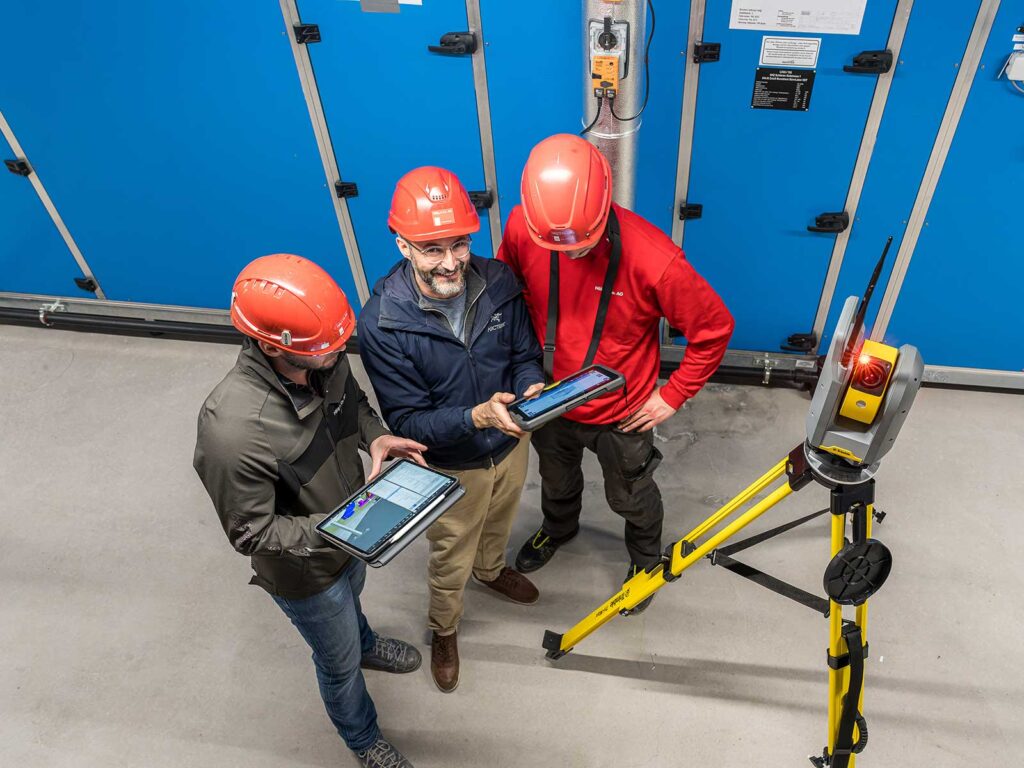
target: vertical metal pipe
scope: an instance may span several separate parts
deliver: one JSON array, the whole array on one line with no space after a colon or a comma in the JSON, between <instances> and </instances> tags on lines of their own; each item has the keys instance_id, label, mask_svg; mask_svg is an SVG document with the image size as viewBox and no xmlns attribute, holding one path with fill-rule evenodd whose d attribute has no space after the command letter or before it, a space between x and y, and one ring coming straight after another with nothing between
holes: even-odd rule
<instances>
[{"instance_id":1,"label":"vertical metal pipe","mask_svg":"<svg viewBox=\"0 0 1024 768\"><path fill-rule=\"evenodd\" d=\"M629 117L637 114L641 108L645 86L644 50L646 41L646 0L621 0L615 3L604 0L584 0L583 29L584 74L583 83L583 120L581 128L591 124L598 112L598 102L593 93L591 79L592 23L600 25L607 16L616 22L629 22L628 49L626 67L620 66L620 86L614 102L605 99L599 119L585 137L607 157L613 171L613 200L626 208L633 208L635 193L635 175L638 135L642 118L626 121L617 119L612 113L611 102L618 117Z\"/></svg>"}]
</instances>

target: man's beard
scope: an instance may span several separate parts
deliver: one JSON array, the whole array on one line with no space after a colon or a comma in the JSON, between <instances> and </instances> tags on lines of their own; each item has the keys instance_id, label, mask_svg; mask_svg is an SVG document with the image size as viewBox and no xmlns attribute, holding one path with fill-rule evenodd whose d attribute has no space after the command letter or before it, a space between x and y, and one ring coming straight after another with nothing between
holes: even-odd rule
<instances>
[{"instance_id":1,"label":"man's beard","mask_svg":"<svg viewBox=\"0 0 1024 768\"><path fill-rule=\"evenodd\" d=\"M304 356L286 352L282 352L282 357L288 364L297 369L309 371L326 370L334 367L337 363L341 356L341 352L337 352L322 356Z\"/></svg>"},{"instance_id":2,"label":"man's beard","mask_svg":"<svg viewBox=\"0 0 1024 768\"><path fill-rule=\"evenodd\" d=\"M429 286L432 292L444 298L452 298L461 294L465 287L465 274L468 262L456 262L456 268L451 271L446 270L439 266L429 271L416 269L418 275L423 282ZM443 280L439 277L451 277L459 275L459 280Z\"/></svg>"}]
</instances>

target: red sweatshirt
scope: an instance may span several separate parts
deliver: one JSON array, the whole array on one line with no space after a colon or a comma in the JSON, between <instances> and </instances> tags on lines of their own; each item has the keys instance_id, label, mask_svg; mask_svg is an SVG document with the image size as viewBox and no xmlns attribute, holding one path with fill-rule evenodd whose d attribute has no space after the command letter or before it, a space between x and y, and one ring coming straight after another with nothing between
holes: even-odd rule
<instances>
[{"instance_id":1,"label":"red sweatshirt","mask_svg":"<svg viewBox=\"0 0 1024 768\"><path fill-rule=\"evenodd\" d=\"M588 424L605 424L620 421L643 406L656 386L660 363L659 321L663 316L688 339L684 359L660 391L665 401L675 409L698 392L721 363L734 326L733 319L717 294L686 260L682 251L659 229L632 212L613 204L621 229L622 255L595 361L624 373L627 387L573 409L564 418ZM554 377L558 381L581 368L592 337L599 301L610 254L610 245L606 237L587 255L576 260L559 254L559 313L555 344ZM549 251L533 243L527 232L521 205L516 207L509 217L497 258L507 263L521 280L533 327L542 345L546 334L550 262Z\"/></svg>"}]
</instances>

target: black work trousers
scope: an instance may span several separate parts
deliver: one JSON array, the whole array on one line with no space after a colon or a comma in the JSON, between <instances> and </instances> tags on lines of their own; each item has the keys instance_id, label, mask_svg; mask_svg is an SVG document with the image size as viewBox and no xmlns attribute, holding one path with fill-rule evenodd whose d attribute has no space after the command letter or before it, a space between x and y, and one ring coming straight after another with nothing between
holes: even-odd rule
<instances>
[{"instance_id":1,"label":"black work trousers","mask_svg":"<svg viewBox=\"0 0 1024 768\"><path fill-rule=\"evenodd\" d=\"M603 471L605 495L610 508L625 520L625 543L632 562L646 569L660 559L664 509L659 488L652 477L662 455L653 445L653 431L624 433L612 425L587 425L559 418L533 433L532 444L538 453L542 487L543 532L556 541L570 537L579 525L584 484L582 461L584 449L595 452Z\"/></svg>"}]
</instances>

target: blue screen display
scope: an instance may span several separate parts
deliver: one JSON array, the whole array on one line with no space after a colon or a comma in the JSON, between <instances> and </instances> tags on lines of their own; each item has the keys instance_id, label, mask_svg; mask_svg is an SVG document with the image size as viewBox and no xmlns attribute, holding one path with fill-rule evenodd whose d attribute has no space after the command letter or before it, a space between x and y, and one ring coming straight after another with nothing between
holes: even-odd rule
<instances>
[{"instance_id":1,"label":"blue screen display","mask_svg":"<svg viewBox=\"0 0 1024 768\"><path fill-rule=\"evenodd\" d=\"M534 399L525 401L517 405L518 410L527 418L531 419L566 403L584 393L592 390L610 381L611 377L599 370L595 369L586 371L564 380Z\"/></svg>"}]
</instances>

